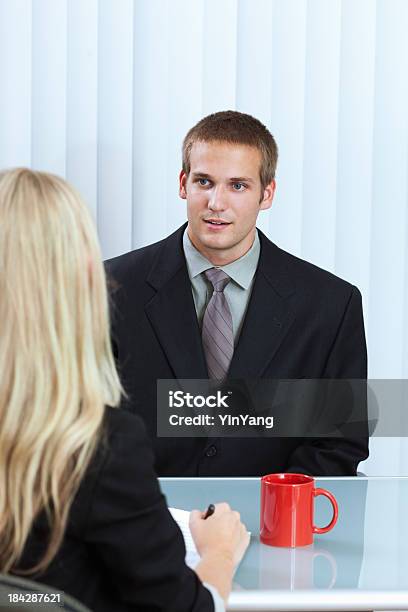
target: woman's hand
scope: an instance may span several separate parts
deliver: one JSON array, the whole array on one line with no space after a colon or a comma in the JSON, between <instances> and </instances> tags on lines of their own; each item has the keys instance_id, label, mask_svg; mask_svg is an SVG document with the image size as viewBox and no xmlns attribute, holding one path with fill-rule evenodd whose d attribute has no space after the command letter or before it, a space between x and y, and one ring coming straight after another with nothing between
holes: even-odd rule
<instances>
[{"instance_id":1,"label":"woman's hand","mask_svg":"<svg viewBox=\"0 0 408 612\"><path fill-rule=\"evenodd\" d=\"M220 503L215 505L215 511L211 516L204 520L204 513L197 510L192 511L190 515L190 528L194 542L199 553L202 558L209 556L213 557L216 556L225 559L226 562L231 562L235 568L241 560L249 543L250 538L245 526L241 521L239 513L232 510L227 503Z\"/></svg>"}]
</instances>

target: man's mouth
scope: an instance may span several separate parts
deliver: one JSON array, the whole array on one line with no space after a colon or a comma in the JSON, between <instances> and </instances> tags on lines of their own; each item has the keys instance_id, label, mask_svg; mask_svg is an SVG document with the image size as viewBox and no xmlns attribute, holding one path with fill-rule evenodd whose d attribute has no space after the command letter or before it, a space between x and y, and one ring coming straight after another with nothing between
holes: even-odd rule
<instances>
[{"instance_id":1,"label":"man's mouth","mask_svg":"<svg viewBox=\"0 0 408 612\"><path fill-rule=\"evenodd\" d=\"M206 223L211 225L218 226L223 226L228 225L231 223L222 220L214 219L208 219L210 220L205 220Z\"/></svg>"}]
</instances>

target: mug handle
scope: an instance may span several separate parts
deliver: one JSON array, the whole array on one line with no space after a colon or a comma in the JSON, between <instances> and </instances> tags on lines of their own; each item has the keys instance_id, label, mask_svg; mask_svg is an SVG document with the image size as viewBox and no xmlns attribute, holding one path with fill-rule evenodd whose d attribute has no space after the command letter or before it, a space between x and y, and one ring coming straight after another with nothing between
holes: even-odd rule
<instances>
[{"instance_id":1,"label":"mug handle","mask_svg":"<svg viewBox=\"0 0 408 612\"><path fill-rule=\"evenodd\" d=\"M330 501L332 505L333 511L333 515L332 519L328 525L324 527L318 527L313 525L312 529L313 533L320 534L326 533L334 527L337 521L338 517L338 505L336 500L334 496L330 492L325 489L321 488L315 488L313 491L314 497L321 495L326 496Z\"/></svg>"}]
</instances>

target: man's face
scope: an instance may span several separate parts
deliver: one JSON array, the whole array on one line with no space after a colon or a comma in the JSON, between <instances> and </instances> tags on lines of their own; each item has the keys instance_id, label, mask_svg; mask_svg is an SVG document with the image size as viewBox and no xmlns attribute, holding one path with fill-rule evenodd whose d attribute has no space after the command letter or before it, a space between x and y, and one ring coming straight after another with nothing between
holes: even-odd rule
<instances>
[{"instance_id":1,"label":"man's face","mask_svg":"<svg viewBox=\"0 0 408 612\"><path fill-rule=\"evenodd\" d=\"M182 171L180 175L180 197L187 200L188 234L195 247L215 265L225 265L241 257L251 248L255 235L256 222L259 211L271 207L276 181L271 182L264 190L261 186L260 175L261 153L255 147L218 142L198 142L193 144L190 157L190 172L188 176Z\"/></svg>"}]
</instances>

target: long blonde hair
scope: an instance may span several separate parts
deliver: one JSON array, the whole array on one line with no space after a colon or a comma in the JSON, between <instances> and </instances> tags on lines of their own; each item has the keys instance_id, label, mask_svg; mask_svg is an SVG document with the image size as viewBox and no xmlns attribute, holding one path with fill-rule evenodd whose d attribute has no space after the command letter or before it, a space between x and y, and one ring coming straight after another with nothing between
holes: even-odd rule
<instances>
[{"instance_id":1,"label":"long blonde hair","mask_svg":"<svg viewBox=\"0 0 408 612\"><path fill-rule=\"evenodd\" d=\"M6 572L16 568L36 517L44 510L51 529L46 553L28 573L45 570L55 555L62 541L71 504L101 436L105 405L118 406L121 389L110 346L108 304L104 271L93 221L79 195L62 178L22 168L0 173L0 514L0 571Z\"/></svg>"}]
</instances>

